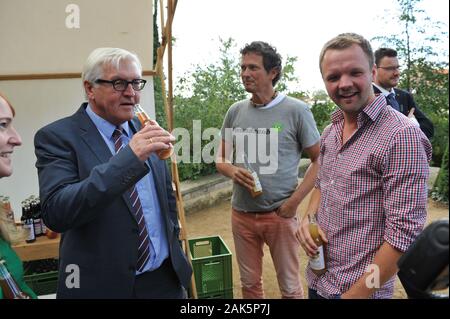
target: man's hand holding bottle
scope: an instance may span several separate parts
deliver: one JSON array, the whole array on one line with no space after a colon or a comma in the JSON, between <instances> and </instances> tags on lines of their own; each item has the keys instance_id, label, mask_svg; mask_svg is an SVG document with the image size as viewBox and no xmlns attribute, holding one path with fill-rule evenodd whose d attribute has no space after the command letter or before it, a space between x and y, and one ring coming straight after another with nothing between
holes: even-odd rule
<instances>
[{"instance_id":1,"label":"man's hand holding bottle","mask_svg":"<svg viewBox=\"0 0 450 319\"><path fill-rule=\"evenodd\" d=\"M299 228L297 232L297 237L299 240L303 249L310 258L316 255L318 247L316 242L311 235L310 229L310 225L309 214L308 213L304 215ZM325 234L322 230L318 224L317 226L317 230L320 238L324 243L328 243L328 241Z\"/></svg>"},{"instance_id":2,"label":"man's hand holding bottle","mask_svg":"<svg viewBox=\"0 0 450 319\"><path fill-rule=\"evenodd\" d=\"M240 167L234 166L234 169L231 177L233 181L234 182L246 188L250 192L252 191L255 185L254 180L252 175L247 169Z\"/></svg>"},{"instance_id":3,"label":"man's hand holding bottle","mask_svg":"<svg viewBox=\"0 0 450 319\"><path fill-rule=\"evenodd\" d=\"M142 161L147 160L151 153L169 149L169 148L173 147L171 143L175 141L175 137L165 130L159 126L157 122L151 119L140 131L133 135L133 136L129 143L131 148L138 158Z\"/></svg>"}]
</instances>

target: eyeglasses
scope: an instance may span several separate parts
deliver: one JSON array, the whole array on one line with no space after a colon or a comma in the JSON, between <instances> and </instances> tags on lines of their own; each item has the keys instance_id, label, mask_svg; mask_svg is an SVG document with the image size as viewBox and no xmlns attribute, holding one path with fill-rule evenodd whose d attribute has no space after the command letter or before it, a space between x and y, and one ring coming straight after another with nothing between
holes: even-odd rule
<instances>
[{"instance_id":1,"label":"eyeglasses","mask_svg":"<svg viewBox=\"0 0 450 319\"><path fill-rule=\"evenodd\" d=\"M113 80L108 80L98 79L94 81L96 82L94 83L105 83L112 84L113 88L117 91L125 91L128 87L129 83L130 85L131 83L133 90L138 91L142 90L144 87L147 81L143 79L136 79L129 81L121 79Z\"/></svg>"},{"instance_id":2,"label":"eyeglasses","mask_svg":"<svg viewBox=\"0 0 450 319\"><path fill-rule=\"evenodd\" d=\"M385 67L377 66L377 68L380 68L390 72L394 72L395 71L400 70L400 66L395 66Z\"/></svg>"}]
</instances>

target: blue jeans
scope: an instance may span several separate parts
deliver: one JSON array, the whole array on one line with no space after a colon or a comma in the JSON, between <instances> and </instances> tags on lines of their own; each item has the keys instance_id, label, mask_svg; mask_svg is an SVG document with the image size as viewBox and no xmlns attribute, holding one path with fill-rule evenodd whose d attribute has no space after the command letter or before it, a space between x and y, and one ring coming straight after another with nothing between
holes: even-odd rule
<instances>
[{"instance_id":1,"label":"blue jeans","mask_svg":"<svg viewBox=\"0 0 450 319\"><path fill-rule=\"evenodd\" d=\"M311 299L328 299L319 295L316 290L309 288L308 291L308 298ZM335 294L337 295L331 295L329 299L341 299L341 295L339 294Z\"/></svg>"}]
</instances>

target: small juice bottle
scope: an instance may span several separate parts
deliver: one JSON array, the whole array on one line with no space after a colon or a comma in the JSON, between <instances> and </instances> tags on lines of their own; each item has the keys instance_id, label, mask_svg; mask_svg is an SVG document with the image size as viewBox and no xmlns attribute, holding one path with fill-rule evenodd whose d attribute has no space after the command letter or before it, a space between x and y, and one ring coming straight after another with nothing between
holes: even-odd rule
<instances>
[{"instance_id":1,"label":"small juice bottle","mask_svg":"<svg viewBox=\"0 0 450 319\"><path fill-rule=\"evenodd\" d=\"M263 191L262 188L259 178L256 171L252 168L248 161L247 156L244 154L243 156L244 164L246 168L251 174L253 178L255 184L252 190L251 191L251 196L254 198L262 194Z\"/></svg>"},{"instance_id":2,"label":"small juice bottle","mask_svg":"<svg viewBox=\"0 0 450 319\"><path fill-rule=\"evenodd\" d=\"M134 112L135 114L138 118L142 126L144 126L151 120L147 113L145 111L140 105L141 104L135 104L134 107ZM173 146L170 143L170 148L168 149L161 150L157 152L158 157L162 160L166 160L167 159L173 154L174 150Z\"/></svg>"},{"instance_id":3,"label":"small juice bottle","mask_svg":"<svg viewBox=\"0 0 450 319\"><path fill-rule=\"evenodd\" d=\"M327 271L326 264L324 246L325 245L321 238L319 234L319 229L315 215L309 215L309 231L312 238L317 246L318 246L318 250L316 256L310 257L309 264L312 272L319 276L323 274Z\"/></svg>"}]
</instances>

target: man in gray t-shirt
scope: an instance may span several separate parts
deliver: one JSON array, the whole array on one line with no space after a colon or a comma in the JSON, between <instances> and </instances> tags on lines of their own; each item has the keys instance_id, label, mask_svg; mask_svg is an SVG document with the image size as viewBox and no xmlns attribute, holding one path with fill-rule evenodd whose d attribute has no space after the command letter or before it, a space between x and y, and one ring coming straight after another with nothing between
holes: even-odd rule
<instances>
[{"instance_id":1,"label":"man in gray t-shirt","mask_svg":"<svg viewBox=\"0 0 450 319\"><path fill-rule=\"evenodd\" d=\"M263 244L269 245L281 293L283 298L303 298L303 293L299 276L299 242L296 236L296 232L299 226L296 214L297 207L313 187L318 170L319 142L320 137L312 114L307 104L298 100L277 93L273 88L281 76L281 58L274 48L264 42L253 42L241 50L241 77L246 91L252 94L251 98L236 103L229 108L221 131L222 139L216 166L219 172L231 178L234 182L232 204L232 229L241 279L243 298L263 298L262 275ZM302 183L298 184L298 166L302 151L306 152L311 160L311 164L306 173ZM256 184L262 186L262 193L255 196L255 180L252 173L257 175Z\"/></svg>"}]
</instances>

